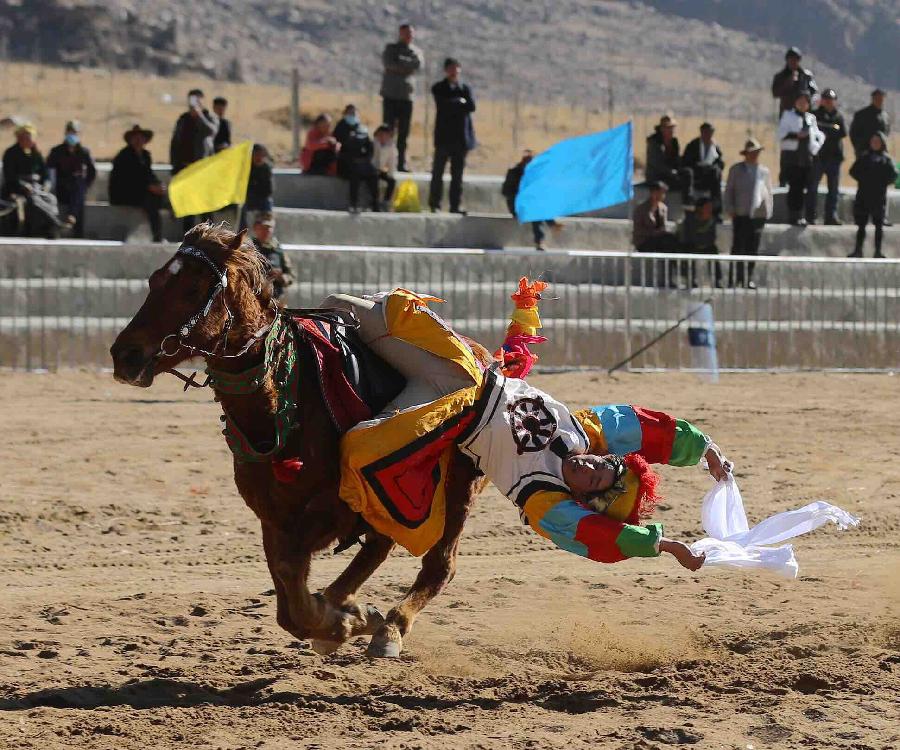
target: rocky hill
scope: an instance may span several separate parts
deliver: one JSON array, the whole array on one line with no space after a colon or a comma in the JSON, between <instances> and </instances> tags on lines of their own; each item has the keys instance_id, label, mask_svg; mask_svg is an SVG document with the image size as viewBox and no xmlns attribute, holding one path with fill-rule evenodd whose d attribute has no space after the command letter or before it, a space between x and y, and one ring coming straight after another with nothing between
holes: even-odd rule
<instances>
[{"instance_id":1,"label":"rocky hill","mask_svg":"<svg viewBox=\"0 0 900 750\"><path fill-rule=\"evenodd\" d=\"M546 100L647 113L670 107L686 114L744 117L770 116L773 104L766 90L789 42L803 46L820 83L837 88L849 106L864 102L873 83L900 89L900 69L895 60L900 43L896 0L761 0L753 3L658 0L651 2L587 2L583 0L506 0L502 2L413 0L403 5L379 0L306 1L268 0L155 0L0 0L0 57L56 64L143 70L164 75L195 72L234 81L285 82L293 65L299 67L305 84L361 91L378 85L380 49L401 20L409 19L419 28L419 42L428 56L429 78L437 78L440 59L451 53L463 60L466 75L483 96L534 101Z\"/></svg>"}]
</instances>

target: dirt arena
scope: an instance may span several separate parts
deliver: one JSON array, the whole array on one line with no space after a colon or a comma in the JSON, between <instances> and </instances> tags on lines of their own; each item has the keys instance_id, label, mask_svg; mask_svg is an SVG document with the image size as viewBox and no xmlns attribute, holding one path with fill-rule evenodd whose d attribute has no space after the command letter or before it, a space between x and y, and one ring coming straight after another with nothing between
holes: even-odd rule
<instances>
[{"instance_id":1,"label":"dirt arena","mask_svg":"<svg viewBox=\"0 0 900 750\"><path fill-rule=\"evenodd\" d=\"M418 621L400 661L367 661L361 639L325 659L278 629L257 523L232 486L231 462L209 392L183 394L176 380L164 377L149 391L130 389L101 374L29 375L0 375L0 411L5 434L0 446L0 543L0 747L5 748L504 748L850 748L866 750L900 747L900 467L900 379L884 375L731 375L709 387L686 375L559 375L534 377L534 382L575 406L624 401L665 408L706 428L734 460L751 521L822 497L863 517L861 528L840 534L829 526L795 541L802 575L795 581L720 569L686 573L670 557L600 565L554 549L519 524L514 507L493 489L483 495L464 535L457 578ZM663 485L667 498L657 513L671 536L690 540L701 535L699 507L709 482L699 469L665 469ZM418 562L398 552L364 589L362 599L387 610L413 578ZM317 584L330 581L352 553L321 557L313 568Z\"/></svg>"}]
</instances>

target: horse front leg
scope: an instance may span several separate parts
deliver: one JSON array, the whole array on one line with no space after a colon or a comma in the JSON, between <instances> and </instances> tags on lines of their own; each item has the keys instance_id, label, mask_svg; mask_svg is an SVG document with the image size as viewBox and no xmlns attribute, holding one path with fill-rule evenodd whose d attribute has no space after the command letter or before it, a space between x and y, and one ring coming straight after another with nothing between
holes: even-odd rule
<instances>
[{"instance_id":1,"label":"horse front leg","mask_svg":"<svg viewBox=\"0 0 900 750\"><path fill-rule=\"evenodd\" d=\"M446 514L444 532L440 540L424 555L420 571L414 583L400 603L389 612L385 622L373 636L367 650L368 656L397 658L402 650L403 637L408 634L417 615L452 579L455 573L459 541L466 521L482 482L481 478L472 461L457 451L450 466L446 490Z\"/></svg>"},{"instance_id":2,"label":"horse front leg","mask_svg":"<svg viewBox=\"0 0 900 750\"><path fill-rule=\"evenodd\" d=\"M364 634L372 635L384 624L385 618L376 608L370 605L362 607L355 602L355 595L362 585L386 559L395 544L390 538L376 532L368 532L361 548L355 555L345 570L322 593L326 600L342 611L350 613L366 621L367 626ZM340 647L341 642L321 640L314 640L311 647L318 653L324 655L334 652Z\"/></svg>"}]
</instances>

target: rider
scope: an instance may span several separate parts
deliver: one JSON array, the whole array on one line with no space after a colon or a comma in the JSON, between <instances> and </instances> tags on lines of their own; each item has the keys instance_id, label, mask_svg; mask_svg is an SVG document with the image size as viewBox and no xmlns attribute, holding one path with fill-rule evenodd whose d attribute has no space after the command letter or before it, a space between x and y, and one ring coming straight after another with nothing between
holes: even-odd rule
<instances>
[{"instance_id":1,"label":"rider","mask_svg":"<svg viewBox=\"0 0 900 750\"><path fill-rule=\"evenodd\" d=\"M705 459L712 477L722 480L732 467L708 437L688 422L633 405L600 406L571 413L566 406L522 380L503 376L495 366L483 373L470 347L426 306L427 299L402 289L367 300L347 295L332 295L321 306L351 310L359 317L361 339L408 380L405 388L378 416L353 428L343 438L341 496L373 525L417 554L427 549L444 526L440 518L428 542L417 548L415 534L433 521L422 507L443 506L442 479L447 473L449 447L455 443L496 486L519 507L523 521L558 547L603 563L670 552L686 569L697 570L705 557L693 554L686 545L663 536L661 523L641 524L655 506L658 476L649 469L648 462L688 467Z\"/></svg>"}]
</instances>

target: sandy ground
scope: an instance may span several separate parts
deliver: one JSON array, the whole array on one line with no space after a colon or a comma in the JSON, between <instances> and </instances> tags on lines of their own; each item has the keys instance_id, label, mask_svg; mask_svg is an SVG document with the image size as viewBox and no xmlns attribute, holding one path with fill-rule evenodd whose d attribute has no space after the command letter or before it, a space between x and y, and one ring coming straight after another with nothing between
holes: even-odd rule
<instances>
[{"instance_id":1,"label":"sandy ground","mask_svg":"<svg viewBox=\"0 0 900 750\"><path fill-rule=\"evenodd\" d=\"M418 621L399 662L369 662L360 640L323 659L278 629L256 521L237 495L210 394L182 394L174 379L163 379L149 392L130 389L99 373L58 375L3 374L0 378L0 567L0 747L7 748L504 748L670 748L900 748L900 545L900 472L896 460L900 383L896 377L818 374L725 376L718 386L705 386L688 375L560 375L535 377L533 381L576 406L624 400L668 409L708 429L734 460L751 520L819 498L828 499L864 517L862 528L841 534L828 527L796 541L802 576L795 581L722 570L682 571L669 557L602 566L556 550L519 525L512 505L492 489L484 493L464 536L457 578ZM657 512L671 536L699 537L699 504L709 482L699 469L663 469L667 499ZM417 561L397 553L365 587L362 599L387 610L413 578ZM350 552L316 562L315 579L324 584L350 559Z\"/></svg>"}]
</instances>

